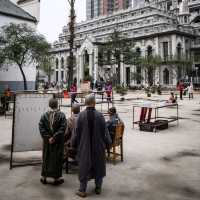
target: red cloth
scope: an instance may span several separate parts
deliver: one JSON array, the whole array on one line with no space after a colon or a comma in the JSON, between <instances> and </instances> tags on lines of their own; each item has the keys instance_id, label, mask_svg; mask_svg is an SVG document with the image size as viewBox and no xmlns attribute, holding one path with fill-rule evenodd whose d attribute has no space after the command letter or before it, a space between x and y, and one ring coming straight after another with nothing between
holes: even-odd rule
<instances>
[{"instance_id":1,"label":"red cloth","mask_svg":"<svg viewBox=\"0 0 200 200\"><path fill-rule=\"evenodd\" d=\"M77 87L74 83L70 88L70 92L77 92Z\"/></svg>"},{"instance_id":2,"label":"red cloth","mask_svg":"<svg viewBox=\"0 0 200 200\"><path fill-rule=\"evenodd\" d=\"M183 91L184 90L184 86L183 83L179 83L178 88L176 88L180 91Z\"/></svg>"},{"instance_id":3,"label":"red cloth","mask_svg":"<svg viewBox=\"0 0 200 200\"><path fill-rule=\"evenodd\" d=\"M148 115L147 122L149 123L151 119L152 109L153 108L149 108L148 111Z\"/></svg>"},{"instance_id":4,"label":"red cloth","mask_svg":"<svg viewBox=\"0 0 200 200\"><path fill-rule=\"evenodd\" d=\"M140 122L144 122L146 117L147 110L148 109L144 107L142 108L141 109Z\"/></svg>"},{"instance_id":5,"label":"red cloth","mask_svg":"<svg viewBox=\"0 0 200 200\"><path fill-rule=\"evenodd\" d=\"M141 122L145 122L146 120L146 115L147 117L147 122L150 122L151 118L152 110L152 108L148 108L145 107L141 108L140 121ZM148 117L147 115L148 112Z\"/></svg>"}]
</instances>

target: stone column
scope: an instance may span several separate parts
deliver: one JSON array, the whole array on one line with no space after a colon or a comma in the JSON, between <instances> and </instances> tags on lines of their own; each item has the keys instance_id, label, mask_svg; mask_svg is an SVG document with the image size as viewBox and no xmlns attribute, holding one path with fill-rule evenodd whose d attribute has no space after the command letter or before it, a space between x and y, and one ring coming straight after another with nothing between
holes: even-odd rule
<instances>
[{"instance_id":1,"label":"stone column","mask_svg":"<svg viewBox=\"0 0 200 200\"><path fill-rule=\"evenodd\" d=\"M176 46L177 48L176 39L176 35L172 35L172 56L175 56L177 52Z\"/></svg>"},{"instance_id":2,"label":"stone column","mask_svg":"<svg viewBox=\"0 0 200 200\"><path fill-rule=\"evenodd\" d=\"M89 75L92 76L93 76L93 53L91 54L89 54Z\"/></svg>"},{"instance_id":3,"label":"stone column","mask_svg":"<svg viewBox=\"0 0 200 200\"><path fill-rule=\"evenodd\" d=\"M120 77L120 84L124 83L124 70L125 72L124 68L125 68L123 63L121 61L120 70L120 74L121 72Z\"/></svg>"},{"instance_id":4,"label":"stone column","mask_svg":"<svg viewBox=\"0 0 200 200\"><path fill-rule=\"evenodd\" d=\"M157 36L155 39L155 53L156 55L160 55L161 57L160 53L159 46L159 38Z\"/></svg>"},{"instance_id":5,"label":"stone column","mask_svg":"<svg viewBox=\"0 0 200 200\"><path fill-rule=\"evenodd\" d=\"M58 59L58 82L61 83L61 59Z\"/></svg>"},{"instance_id":6,"label":"stone column","mask_svg":"<svg viewBox=\"0 0 200 200\"><path fill-rule=\"evenodd\" d=\"M186 41L185 43L186 38L184 38L186 37L182 38L182 54L185 55L186 51Z\"/></svg>"},{"instance_id":7,"label":"stone column","mask_svg":"<svg viewBox=\"0 0 200 200\"><path fill-rule=\"evenodd\" d=\"M83 66L84 68L83 64L84 66L83 61L83 55L81 55L83 54L79 55L79 83L81 79L83 82Z\"/></svg>"},{"instance_id":8,"label":"stone column","mask_svg":"<svg viewBox=\"0 0 200 200\"><path fill-rule=\"evenodd\" d=\"M94 50L94 76L93 76L95 83L98 78L98 48L97 46Z\"/></svg>"}]
</instances>

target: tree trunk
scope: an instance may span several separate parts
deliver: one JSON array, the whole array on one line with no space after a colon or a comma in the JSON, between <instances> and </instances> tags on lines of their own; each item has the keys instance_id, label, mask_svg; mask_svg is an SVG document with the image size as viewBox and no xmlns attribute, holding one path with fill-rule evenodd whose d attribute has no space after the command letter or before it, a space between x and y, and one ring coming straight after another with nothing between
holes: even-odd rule
<instances>
[{"instance_id":1,"label":"tree trunk","mask_svg":"<svg viewBox=\"0 0 200 200\"><path fill-rule=\"evenodd\" d=\"M52 68L48 67L48 83L51 83L51 69Z\"/></svg>"},{"instance_id":2,"label":"tree trunk","mask_svg":"<svg viewBox=\"0 0 200 200\"><path fill-rule=\"evenodd\" d=\"M74 6L75 4L75 0L71 0L70 2L69 0L70 8L70 14L69 19L70 17L69 28L69 32L70 34L68 42L69 42L70 51L68 67L68 91L69 89L70 88L73 81L73 75L74 59L73 51L74 47L75 31L75 17L76 19Z\"/></svg>"},{"instance_id":3,"label":"tree trunk","mask_svg":"<svg viewBox=\"0 0 200 200\"><path fill-rule=\"evenodd\" d=\"M119 59L117 62L118 67L117 68L117 84L121 85L121 76L120 78L121 70L121 63Z\"/></svg>"},{"instance_id":4,"label":"tree trunk","mask_svg":"<svg viewBox=\"0 0 200 200\"><path fill-rule=\"evenodd\" d=\"M73 59L73 52L70 52L71 56L70 54L69 59L68 74L68 89L69 89L73 81L73 68L74 64Z\"/></svg>"},{"instance_id":5,"label":"tree trunk","mask_svg":"<svg viewBox=\"0 0 200 200\"><path fill-rule=\"evenodd\" d=\"M22 68L22 65L18 65L22 75L24 84L24 90L27 90L27 82L26 77Z\"/></svg>"},{"instance_id":6,"label":"tree trunk","mask_svg":"<svg viewBox=\"0 0 200 200\"><path fill-rule=\"evenodd\" d=\"M150 68L149 67L147 76L148 78L148 85L151 86L153 85L153 73L154 75L153 70L154 69Z\"/></svg>"}]
</instances>

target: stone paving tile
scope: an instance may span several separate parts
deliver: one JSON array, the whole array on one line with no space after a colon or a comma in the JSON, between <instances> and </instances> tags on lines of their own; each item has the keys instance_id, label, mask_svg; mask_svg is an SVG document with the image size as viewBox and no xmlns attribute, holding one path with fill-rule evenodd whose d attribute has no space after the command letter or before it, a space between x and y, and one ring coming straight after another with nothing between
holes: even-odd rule
<instances>
[{"instance_id":1,"label":"stone paving tile","mask_svg":"<svg viewBox=\"0 0 200 200\"><path fill-rule=\"evenodd\" d=\"M179 101L180 107L179 111L181 118L177 127L176 122L166 130L155 133L140 132L138 128L132 129L132 107L133 101L116 102L116 106L120 114L126 125L124 137L124 163L118 162L115 166L111 163L107 163L107 176L104 181L103 192L101 196L94 195L93 190L94 184L92 180L88 186L89 199L122 200L134 199L137 200L200 200L200 172L199 168L200 164L200 119L199 115L194 115L195 113L200 114L200 95L196 94L195 99L190 101L186 99ZM14 168L13 170L9 171L10 147L12 122L11 118L6 119L0 116L0 134L1 138L0 143L0 200L55 200L74 200L79 198L75 196L75 192L78 187L78 182L76 170L68 175L64 174L65 182L61 187L54 187L50 185L45 186L40 184L39 180L41 167L40 165ZM41 154L35 155L32 153L23 153L19 159L30 159ZM129 98L145 97L144 93L138 94L132 92L126 96ZM173 109L166 109L160 114L174 115ZM168 99L167 95L158 96L154 94L152 98ZM106 110L105 104L102 109ZM121 97L116 95L116 99Z\"/></svg>"}]
</instances>

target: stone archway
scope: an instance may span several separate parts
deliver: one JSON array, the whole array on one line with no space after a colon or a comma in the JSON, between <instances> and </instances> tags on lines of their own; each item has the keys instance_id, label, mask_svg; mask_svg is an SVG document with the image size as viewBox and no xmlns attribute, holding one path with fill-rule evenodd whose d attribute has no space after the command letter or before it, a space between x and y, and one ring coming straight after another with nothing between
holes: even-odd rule
<instances>
[{"instance_id":1,"label":"stone archway","mask_svg":"<svg viewBox=\"0 0 200 200\"><path fill-rule=\"evenodd\" d=\"M97 63L98 57L98 49L96 45L93 43L96 42L91 39L93 38L87 37L83 43L78 51L78 63L77 76L78 82L85 80L92 77L95 81L97 79L98 69L98 61Z\"/></svg>"}]
</instances>

